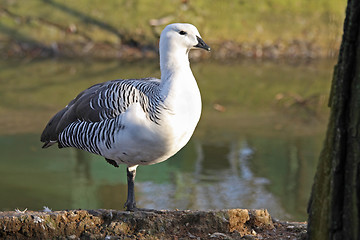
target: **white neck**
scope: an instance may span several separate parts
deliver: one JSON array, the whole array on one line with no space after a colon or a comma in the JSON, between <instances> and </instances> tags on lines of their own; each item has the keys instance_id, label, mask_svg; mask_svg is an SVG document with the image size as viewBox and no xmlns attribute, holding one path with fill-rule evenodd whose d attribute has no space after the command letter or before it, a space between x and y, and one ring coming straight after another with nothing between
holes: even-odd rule
<instances>
[{"instance_id":1,"label":"white neck","mask_svg":"<svg viewBox=\"0 0 360 240\"><path fill-rule=\"evenodd\" d=\"M182 48L179 48L167 49L171 46L161 46L160 53L160 60L161 78L162 82L165 82L169 80L174 78L174 74L177 73L183 74L187 74L191 73L190 64L189 62L187 50Z\"/></svg>"},{"instance_id":2,"label":"white neck","mask_svg":"<svg viewBox=\"0 0 360 240\"><path fill-rule=\"evenodd\" d=\"M168 109L189 108L188 103L190 102L195 103L201 105L200 93L195 79L191 70L189 61L188 56L187 49L183 48L173 48L167 51L166 46L162 45L160 51L160 57L161 79L161 94L162 98Z\"/></svg>"}]
</instances>

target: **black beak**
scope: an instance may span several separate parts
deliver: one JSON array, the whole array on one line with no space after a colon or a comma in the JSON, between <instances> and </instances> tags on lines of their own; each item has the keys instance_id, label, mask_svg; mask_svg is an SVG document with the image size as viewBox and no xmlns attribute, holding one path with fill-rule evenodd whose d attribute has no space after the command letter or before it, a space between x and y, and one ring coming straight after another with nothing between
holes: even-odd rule
<instances>
[{"instance_id":1,"label":"black beak","mask_svg":"<svg viewBox=\"0 0 360 240\"><path fill-rule=\"evenodd\" d=\"M206 49L204 50L210 51L210 47L199 37L197 35L198 44L193 47L199 48Z\"/></svg>"}]
</instances>

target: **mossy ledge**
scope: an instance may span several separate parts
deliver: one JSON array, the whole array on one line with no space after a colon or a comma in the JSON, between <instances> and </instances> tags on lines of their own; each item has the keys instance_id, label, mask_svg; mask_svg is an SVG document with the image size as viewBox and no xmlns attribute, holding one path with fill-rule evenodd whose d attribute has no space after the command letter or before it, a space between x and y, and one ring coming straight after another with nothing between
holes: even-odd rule
<instances>
[{"instance_id":1,"label":"mossy ledge","mask_svg":"<svg viewBox=\"0 0 360 240\"><path fill-rule=\"evenodd\" d=\"M155 210L132 212L100 209L98 210L73 210L48 212L30 211L23 212L17 211L0 212L0 239L7 239L168 239L172 238L193 239L276 239L280 236L289 236L293 239L304 239L306 235L306 223L283 222L272 219L268 211L264 209L254 210L241 209L194 211L187 210L183 211Z\"/></svg>"}]
</instances>

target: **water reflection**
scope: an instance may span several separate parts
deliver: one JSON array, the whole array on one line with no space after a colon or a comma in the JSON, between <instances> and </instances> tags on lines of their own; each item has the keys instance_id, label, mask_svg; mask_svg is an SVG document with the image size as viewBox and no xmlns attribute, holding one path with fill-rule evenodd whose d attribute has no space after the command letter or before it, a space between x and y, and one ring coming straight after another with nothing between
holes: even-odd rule
<instances>
[{"instance_id":1,"label":"water reflection","mask_svg":"<svg viewBox=\"0 0 360 240\"><path fill-rule=\"evenodd\" d=\"M304 220L306 216L305 208L315 166L315 156L311 149L314 145L306 139L298 139L293 142L286 139L278 139L274 138L263 140L263 137L253 136L248 139L244 138L227 142L208 143L195 138L178 154L166 162L156 165L139 167L136 188L136 192L139 206L147 208L164 209L208 209L231 208L267 208L274 217L282 218ZM125 167L118 169L106 163L103 158L74 149L50 150L44 152L36 148L37 135L18 135L3 137L0 149L3 158L12 161L0 161L1 182L0 189L4 194L0 201L3 210L18 208L40 209L44 206L48 206L53 209L92 208L105 208L122 209L122 205L126 200L126 190ZM22 150L20 156L17 150L18 145L31 147Z\"/></svg>"},{"instance_id":2,"label":"water reflection","mask_svg":"<svg viewBox=\"0 0 360 240\"><path fill-rule=\"evenodd\" d=\"M166 162L150 166L139 167L136 182L137 199L139 207L162 209L209 209L232 208L267 208L273 216L283 219L306 220L306 207L317 160L323 140L327 113L325 104L331 75L330 64L320 63L315 66L280 66L275 64L241 63L232 64L200 63L193 66L202 92L204 109L200 123L194 136L186 147ZM2 63L4 70L0 78L0 174L1 210L11 210L15 208L42 209L45 205L55 210L81 208L86 209L105 208L122 209L126 198L126 167L115 168L98 156L74 149L59 149L55 147L44 150L40 148L39 135L48 118L71 99L77 92L94 83L116 78L119 73L124 77L138 76L140 71L144 76L160 74L156 70L157 63L117 63L42 62L21 65L21 73L10 63ZM292 99L286 99L286 104L276 100L276 95L284 92L293 92L305 98L315 96L322 100L312 104L288 104ZM225 111L217 111L212 107L216 103L224 106ZM217 79L222 79L221 85Z\"/></svg>"}]
</instances>

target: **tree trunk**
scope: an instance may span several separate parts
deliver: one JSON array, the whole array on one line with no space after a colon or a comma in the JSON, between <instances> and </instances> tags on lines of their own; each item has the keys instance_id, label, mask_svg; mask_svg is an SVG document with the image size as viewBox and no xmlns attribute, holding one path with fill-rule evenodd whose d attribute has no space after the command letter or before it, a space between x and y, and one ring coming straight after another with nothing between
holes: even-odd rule
<instances>
[{"instance_id":1,"label":"tree trunk","mask_svg":"<svg viewBox=\"0 0 360 240\"><path fill-rule=\"evenodd\" d=\"M308 214L309 213L308 229L309 239L314 239L318 240L325 239L360 239L360 213L359 209L360 199L360 108L360 39L359 35L360 21L360 0L348 0L348 5L346 11L346 17L344 25L344 32L338 62L334 69L333 80L329 103L331 108L331 112L326 139L320 158L309 204Z\"/></svg>"}]
</instances>

